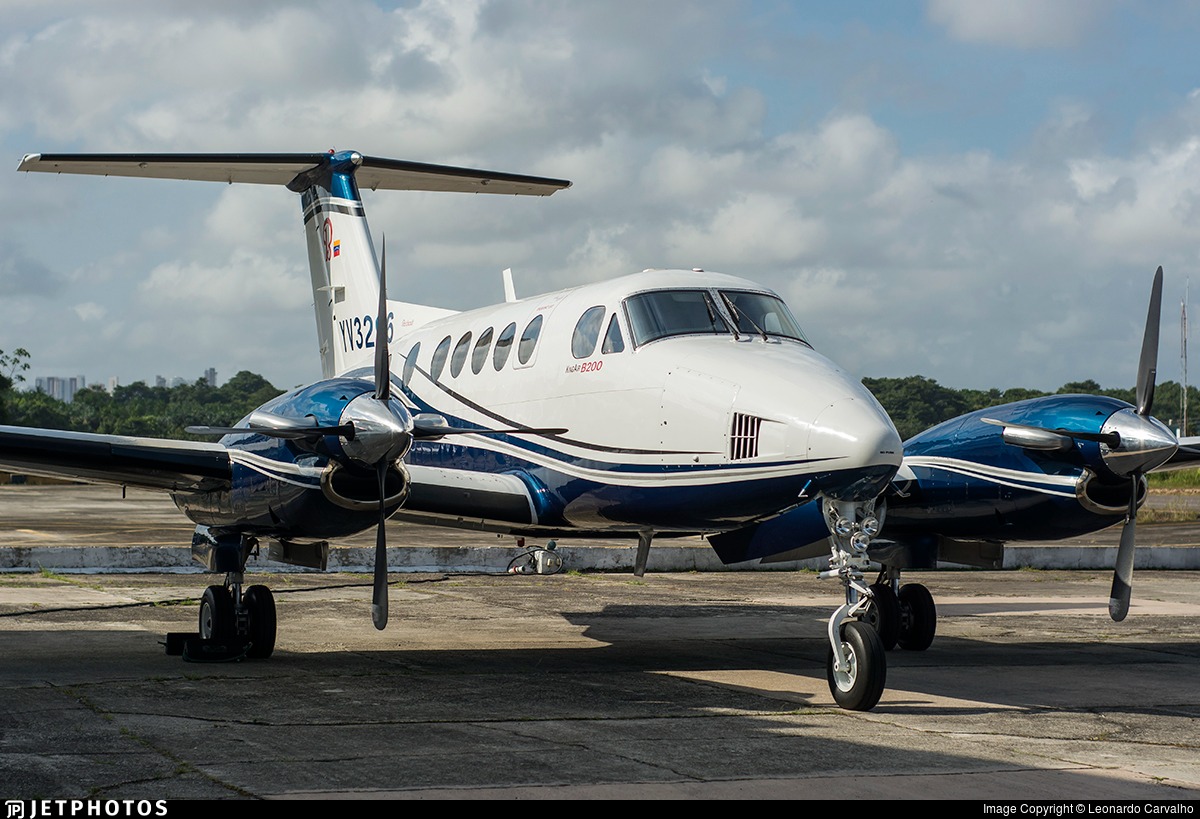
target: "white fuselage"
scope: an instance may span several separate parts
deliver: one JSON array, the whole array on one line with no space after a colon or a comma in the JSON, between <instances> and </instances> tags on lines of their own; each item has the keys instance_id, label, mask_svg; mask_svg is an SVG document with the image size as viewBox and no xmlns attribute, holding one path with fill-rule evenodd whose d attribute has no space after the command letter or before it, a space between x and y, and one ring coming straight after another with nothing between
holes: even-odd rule
<instances>
[{"instance_id":1,"label":"white fuselage","mask_svg":"<svg viewBox=\"0 0 1200 819\"><path fill-rule=\"evenodd\" d=\"M595 494L660 494L650 506L709 501L662 491L693 488L762 495L743 515L724 509L712 518L733 525L779 511L780 498L796 503L804 490L838 494L868 472L888 478L901 461L900 441L889 418L863 385L798 338L789 338L770 309L756 321L735 315L727 297L775 296L745 279L698 271L651 271L455 315L433 321L393 340L393 372L401 376L415 412L439 413L455 425L567 427L569 432L532 441L515 436L473 436L416 449L409 459L413 464L501 472L527 470L538 475L549 491L562 493L558 510L571 525L594 525L620 503L597 503ZM646 340L645 321L629 300L643 293L670 300L681 292L694 319L705 299L712 325L703 331L673 332L689 315L659 317L661 338ZM521 344L526 328L541 316L541 330L534 343ZM669 513L656 523L649 517L629 523L671 529ZM498 355L496 346L508 327L511 341Z\"/></svg>"}]
</instances>

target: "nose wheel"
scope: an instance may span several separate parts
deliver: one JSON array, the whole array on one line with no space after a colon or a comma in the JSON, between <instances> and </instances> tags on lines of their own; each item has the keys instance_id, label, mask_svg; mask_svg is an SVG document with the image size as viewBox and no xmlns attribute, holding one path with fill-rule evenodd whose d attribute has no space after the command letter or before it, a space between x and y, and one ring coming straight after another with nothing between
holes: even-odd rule
<instances>
[{"instance_id":1,"label":"nose wheel","mask_svg":"<svg viewBox=\"0 0 1200 819\"><path fill-rule=\"evenodd\" d=\"M845 658L840 664L832 646L827 656L827 679L831 693L839 706L846 710L867 711L874 707L882 696L886 683L886 653L877 633L873 627L861 621L852 620L844 624L840 641L841 654Z\"/></svg>"}]
</instances>

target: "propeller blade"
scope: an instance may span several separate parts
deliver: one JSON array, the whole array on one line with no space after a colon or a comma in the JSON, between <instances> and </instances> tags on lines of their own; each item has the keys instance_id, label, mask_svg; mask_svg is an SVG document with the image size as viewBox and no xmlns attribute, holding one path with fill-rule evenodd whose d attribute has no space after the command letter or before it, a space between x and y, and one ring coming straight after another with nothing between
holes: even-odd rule
<instances>
[{"instance_id":1,"label":"propeller blade","mask_svg":"<svg viewBox=\"0 0 1200 819\"><path fill-rule=\"evenodd\" d=\"M351 425L280 428L256 426L240 427L197 426L186 426L185 431L192 434L201 435L257 434L272 438L287 439L300 439L313 438L326 435L338 435L344 437L353 437L355 428Z\"/></svg>"},{"instance_id":2,"label":"propeller blade","mask_svg":"<svg viewBox=\"0 0 1200 819\"><path fill-rule=\"evenodd\" d=\"M436 439L447 435L462 434L496 435L501 434L531 434L556 435L568 432L568 428L523 428L501 429L478 429L451 427L447 425L426 424L415 424L413 430L414 439L421 440Z\"/></svg>"},{"instance_id":3,"label":"propeller blade","mask_svg":"<svg viewBox=\"0 0 1200 819\"><path fill-rule=\"evenodd\" d=\"M1163 270L1159 265L1154 277L1137 377L1136 388L1137 411L1139 415L1148 416L1152 409L1154 397L1159 340Z\"/></svg>"},{"instance_id":4,"label":"propeller blade","mask_svg":"<svg viewBox=\"0 0 1200 819\"><path fill-rule=\"evenodd\" d=\"M1138 479L1135 475L1131 488L1131 496L1128 517L1122 529L1109 602L1109 612L1112 620L1118 622L1123 621L1128 613L1131 598L1133 566L1136 542L1136 522Z\"/></svg>"},{"instance_id":5,"label":"propeller blade","mask_svg":"<svg viewBox=\"0 0 1200 819\"><path fill-rule=\"evenodd\" d=\"M1054 429L1004 421L990 418L979 419L984 423L1007 428L1051 433L1079 440L1089 441L1107 444L1110 448L1115 449L1120 446L1120 436L1116 433L1096 433L1080 431L1075 431L1059 428Z\"/></svg>"},{"instance_id":6,"label":"propeller blade","mask_svg":"<svg viewBox=\"0 0 1200 819\"><path fill-rule=\"evenodd\" d=\"M374 563L374 570L372 604L372 621L377 630L385 629L388 619L388 586L387 577L388 573L385 526L386 520L384 503L386 487L387 462L381 462L377 469L379 489L379 516Z\"/></svg>"},{"instance_id":7,"label":"propeller blade","mask_svg":"<svg viewBox=\"0 0 1200 819\"><path fill-rule=\"evenodd\" d=\"M386 401L390 399L391 381L390 377L389 332L386 285L386 235L382 242L382 250L379 283L379 299L376 329L374 375L376 387L375 396L377 400Z\"/></svg>"}]
</instances>

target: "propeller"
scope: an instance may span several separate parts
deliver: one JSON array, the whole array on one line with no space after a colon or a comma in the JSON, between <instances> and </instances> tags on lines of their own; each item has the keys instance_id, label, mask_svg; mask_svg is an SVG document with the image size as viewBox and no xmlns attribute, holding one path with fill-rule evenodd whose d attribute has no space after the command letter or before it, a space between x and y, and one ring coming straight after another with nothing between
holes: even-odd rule
<instances>
[{"instance_id":1,"label":"propeller","mask_svg":"<svg viewBox=\"0 0 1200 819\"><path fill-rule=\"evenodd\" d=\"M1124 620L1128 613L1132 589L1132 578L1136 540L1137 496L1140 478L1146 468L1134 468L1130 473L1131 484L1129 508L1126 521L1122 529L1115 565L1109 603L1110 618L1117 622ZM1154 277L1138 370L1136 386L1137 415L1143 419L1149 419L1155 391L1157 364L1163 271L1159 265Z\"/></svg>"},{"instance_id":2,"label":"propeller","mask_svg":"<svg viewBox=\"0 0 1200 819\"><path fill-rule=\"evenodd\" d=\"M555 435L566 433L569 429L555 427L539 428L527 427L499 429L481 429L449 426L445 418L436 414L422 413L414 416L413 433L414 440L437 440L447 435L468 434L493 435L506 434L532 434Z\"/></svg>"},{"instance_id":3,"label":"propeller","mask_svg":"<svg viewBox=\"0 0 1200 819\"><path fill-rule=\"evenodd\" d=\"M377 528L372 599L372 620L376 630L384 630L388 620L388 569L386 543L386 514L385 507L387 470L392 461L386 456L379 459L376 464L379 492L379 519ZM377 334L374 374L376 388L373 398L387 405L391 398L390 361L388 345L389 330L386 297L386 237L383 236L380 273L378 314L376 322ZM410 436L404 448L412 441Z\"/></svg>"},{"instance_id":4,"label":"propeller","mask_svg":"<svg viewBox=\"0 0 1200 819\"><path fill-rule=\"evenodd\" d=\"M338 425L320 425L313 416L295 419L260 410L251 413L246 427L189 426L186 431L196 434L224 435L253 433L275 438L301 440L338 436L342 454L362 468L373 469L377 478L379 493L378 518L373 569L372 617L374 627L383 631L388 621L388 574L386 532L387 475L389 470L407 451L414 440L436 440L448 435L465 434L489 435L506 434L532 434L555 435L569 432L565 427L478 429L450 426L444 417L434 414L419 414L414 418L392 393L388 340L388 319L386 285L386 241L384 237L380 265L378 313L376 320L377 335L373 372L375 387L373 393L363 393L350 400L343 409Z\"/></svg>"},{"instance_id":5,"label":"propeller","mask_svg":"<svg viewBox=\"0 0 1200 819\"><path fill-rule=\"evenodd\" d=\"M296 419L261 410L257 410L249 416L247 427L228 427L197 425L185 427L186 432L201 435L219 435L253 433L273 438L286 439L306 439L329 435L353 438L355 431L352 424L329 425L316 425L314 416L307 416L303 419Z\"/></svg>"},{"instance_id":6,"label":"propeller","mask_svg":"<svg viewBox=\"0 0 1200 819\"><path fill-rule=\"evenodd\" d=\"M1154 275L1136 382L1136 406L1116 411L1105 422L1100 432L1075 431L1061 428L1053 429L987 418L981 421L1003 427L1003 438L1008 443L1028 449L1051 451L1066 451L1074 441L1098 442L1105 466L1110 473L1130 480L1130 497L1127 515L1121 534L1109 603L1109 612L1112 619L1119 622L1127 616L1130 602L1133 564L1136 545L1136 526L1138 493L1144 474L1169 460L1178 448L1178 439L1169 429L1151 416L1156 379L1163 272L1160 265Z\"/></svg>"}]
</instances>

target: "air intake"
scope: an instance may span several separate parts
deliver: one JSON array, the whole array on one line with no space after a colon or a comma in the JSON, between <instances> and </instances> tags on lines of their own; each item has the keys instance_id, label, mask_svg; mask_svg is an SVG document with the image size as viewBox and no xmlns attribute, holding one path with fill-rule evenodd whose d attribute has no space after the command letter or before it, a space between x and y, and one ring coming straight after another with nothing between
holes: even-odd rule
<instances>
[{"instance_id":1,"label":"air intake","mask_svg":"<svg viewBox=\"0 0 1200 819\"><path fill-rule=\"evenodd\" d=\"M733 417L730 436L730 460L743 460L757 457L759 448L759 436L762 419L757 417L743 414L735 413Z\"/></svg>"}]
</instances>

